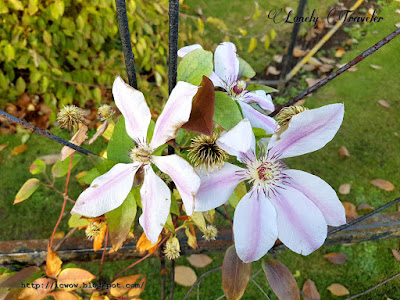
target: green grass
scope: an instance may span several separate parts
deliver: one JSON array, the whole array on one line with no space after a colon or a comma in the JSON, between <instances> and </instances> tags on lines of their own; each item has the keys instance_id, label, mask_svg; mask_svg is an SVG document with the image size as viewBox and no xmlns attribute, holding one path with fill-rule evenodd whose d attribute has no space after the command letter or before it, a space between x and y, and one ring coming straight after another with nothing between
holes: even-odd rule
<instances>
[{"instance_id":1,"label":"green grass","mask_svg":"<svg viewBox=\"0 0 400 300\"><path fill-rule=\"evenodd\" d=\"M400 38L397 38L374 54L357 65L358 72L348 72L335 79L307 100L307 106L311 108L342 101L346 110L344 122L336 137L323 150L287 160L288 165L320 176L336 190L342 183L352 183L351 192L347 195L340 195L340 199L357 205L365 203L378 207L399 196L400 168L400 138L395 136L394 132L400 133L399 121L400 109L399 87L398 83L400 71ZM37 156L59 152L62 147L42 137L32 134L28 142L28 151L17 156L11 156L12 147L21 144L21 135L0 135L0 144L10 143L0 154L4 158L1 164L0 180L2 187L0 191L0 240L48 238L58 217L63 199L47 188L41 187L31 198L20 204L13 206L13 199L21 185L32 176L27 169ZM352 245L339 245L324 247L305 257L286 251L278 252L278 257L296 276L300 288L306 279L313 279L323 299L343 299L332 295L326 289L331 283L340 283L346 286L352 294L360 293L400 271L400 263L393 258L390 250L399 248L398 239ZM221 18L230 29L247 26L254 34L267 30L274 25L264 19L255 21L253 27L249 27L250 21L241 17L253 14L254 4L246 4L246 14L242 2L237 1L229 7L229 15L226 11L226 1L191 1L185 1L190 7L189 12L201 5L204 15ZM400 4L393 2L384 6L381 16L385 18L381 23L364 25L366 34L342 59L342 63L347 62L395 29L394 24L400 22L400 16L393 13ZM131 270L127 274L141 273L149 278L142 299L158 299L160 294L159 279L159 261L151 258ZM221 286L221 273L217 272L206 277L200 286L200 299L215 299L223 294ZM358 299L371 299L400 298L399 283L397 279ZM264 68L267 54L261 45L250 55L246 55L247 47L239 48L239 54L259 71ZM107 262L102 273L107 278L111 278L132 261ZM346 253L348 260L344 265L334 265L326 261L322 255L338 251ZM380 178L391 181L396 187L395 191L385 192L371 185L370 180ZM224 40L225 35L220 32L206 31L205 44L211 46ZM243 299L263 299L262 294L251 281ZM221 265L224 254L212 254L213 264L203 269L195 269L198 276L207 270ZM277 41L286 41L291 25L273 26L279 34ZM82 190L72 175L70 189L70 198L76 198ZM276 299L268 288L263 274L258 274L256 281L272 299ZM73 174L91 168L91 161L85 160L74 169ZM339 157L338 148L344 144L352 155L346 159ZM182 299L188 288L176 285L175 299ZM89 149L97 153L107 146L99 140ZM78 264L97 274L98 263L89 263ZM294 1L284 1L276 3L275 7L295 6ZM376 102L382 98L391 104L391 109L385 109ZM264 0L258 2L264 10L275 6ZM177 260L176 265L188 265L187 259L183 256ZM67 231L68 213L59 230ZM327 7L331 4L318 5L315 0L309 7ZM253 273L260 269L260 262L254 262ZM65 132L54 130L55 134L68 138ZM382 66L381 70L371 69L370 64ZM63 189L64 179L57 184L59 189ZM190 299L197 299L195 290ZM285 46L278 46L272 51L277 51ZM67 211L72 207L68 204ZM244 39L244 45L249 39Z\"/></svg>"}]
</instances>

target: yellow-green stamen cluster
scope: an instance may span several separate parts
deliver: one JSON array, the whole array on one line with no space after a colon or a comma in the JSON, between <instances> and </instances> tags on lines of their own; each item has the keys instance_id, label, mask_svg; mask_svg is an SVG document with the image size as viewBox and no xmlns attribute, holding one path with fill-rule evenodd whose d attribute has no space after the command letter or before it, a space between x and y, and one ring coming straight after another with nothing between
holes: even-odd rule
<instances>
[{"instance_id":1,"label":"yellow-green stamen cluster","mask_svg":"<svg viewBox=\"0 0 400 300\"><path fill-rule=\"evenodd\" d=\"M79 123L83 123L84 118L84 114L82 109L74 105L68 105L70 106L66 106L57 114L57 119L61 127L67 129L72 129L78 125Z\"/></svg>"},{"instance_id":2,"label":"yellow-green stamen cluster","mask_svg":"<svg viewBox=\"0 0 400 300\"><path fill-rule=\"evenodd\" d=\"M188 157L192 163L195 167L204 168L208 171L212 171L214 168L217 169L221 168L224 164L224 162L228 157L227 153L222 149L218 146L216 142L219 137L218 133L214 132L213 136L200 135L192 139L192 143L189 152Z\"/></svg>"},{"instance_id":3,"label":"yellow-green stamen cluster","mask_svg":"<svg viewBox=\"0 0 400 300\"><path fill-rule=\"evenodd\" d=\"M171 260L173 260L179 257L180 255L180 246L179 241L175 236L167 241L165 246L164 253L167 258Z\"/></svg>"},{"instance_id":4,"label":"yellow-green stamen cluster","mask_svg":"<svg viewBox=\"0 0 400 300\"><path fill-rule=\"evenodd\" d=\"M216 226L212 225L207 225L203 233L204 233L203 238L208 241L213 240L215 240L217 236L218 232Z\"/></svg>"},{"instance_id":5,"label":"yellow-green stamen cluster","mask_svg":"<svg viewBox=\"0 0 400 300\"><path fill-rule=\"evenodd\" d=\"M146 145L137 145L136 147L132 148L132 149L129 155L133 162L139 162L143 164L147 164L150 163L151 159L151 149Z\"/></svg>"},{"instance_id":6,"label":"yellow-green stamen cluster","mask_svg":"<svg viewBox=\"0 0 400 300\"><path fill-rule=\"evenodd\" d=\"M100 117L101 121L103 121L111 118L114 113L114 111L112 107L110 105L104 104L98 109L98 113Z\"/></svg>"},{"instance_id":7,"label":"yellow-green stamen cluster","mask_svg":"<svg viewBox=\"0 0 400 300\"><path fill-rule=\"evenodd\" d=\"M276 120L280 127L282 127L288 124L293 116L298 114L307 110L308 109L302 106L290 106L284 108L277 114L276 119Z\"/></svg>"},{"instance_id":8,"label":"yellow-green stamen cluster","mask_svg":"<svg viewBox=\"0 0 400 300\"><path fill-rule=\"evenodd\" d=\"M100 225L95 222L91 222L86 228L85 233L87 238L92 241L93 240L98 236L99 236L100 232Z\"/></svg>"}]
</instances>

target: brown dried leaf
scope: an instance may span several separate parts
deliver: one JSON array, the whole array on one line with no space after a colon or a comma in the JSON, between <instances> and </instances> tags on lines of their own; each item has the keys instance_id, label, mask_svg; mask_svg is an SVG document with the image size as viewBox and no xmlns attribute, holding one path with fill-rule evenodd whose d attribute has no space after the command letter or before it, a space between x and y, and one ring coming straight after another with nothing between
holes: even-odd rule
<instances>
[{"instance_id":1,"label":"brown dried leaf","mask_svg":"<svg viewBox=\"0 0 400 300\"><path fill-rule=\"evenodd\" d=\"M251 274L251 263L244 263L237 255L234 245L231 245L226 251L223 262L222 269L222 282L223 290L225 295L228 300L235 299L240 299L243 295L247 287Z\"/></svg>"},{"instance_id":2,"label":"brown dried leaf","mask_svg":"<svg viewBox=\"0 0 400 300\"><path fill-rule=\"evenodd\" d=\"M102 135L106 130L108 127L110 123L108 119L106 119L103 123L97 130L97 131L90 140L88 144L90 145L91 144L95 141L96 141L98 137Z\"/></svg>"},{"instance_id":3,"label":"brown dried leaf","mask_svg":"<svg viewBox=\"0 0 400 300\"><path fill-rule=\"evenodd\" d=\"M28 146L24 144L17 146L13 149L11 154L14 156L16 156L28 150Z\"/></svg>"},{"instance_id":4,"label":"brown dried leaf","mask_svg":"<svg viewBox=\"0 0 400 300\"><path fill-rule=\"evenodd\" d=\"M371 68L379 70L382 69L382 66L376 65L371 64L370 66Z\"/></svg>"},{"instance_id":5,"label":"brown dried leaf","mask_svg":"<svg viewBox=\"0 0 400 300\"><path fill-rule=\"evenodd\" d=\"M398 250L392 249L392 253L394 257L395 257L397 261L400 261L400 252Z\"/></svg>"},{"instance_id":6,"label":"brown dried leaf","mask_svg":"<svg viewBox=\"0 0 400 300\"><path fill-rule=\"evenodd\" d=\"M348 295L349 293L348 289L342 285L341 284L333 283L335 284L331 284L327 289L334 295L337 296L341 296Z\"/></svg>"},{"instance_id":7,"label":"brown dried leaf","mask_svg":"<svg viewBox=\"0 0 400 300\"><path fill-rule=\"evenodd\" d=\"M341 252L332 252L334 253L329 253L323 256L325 257L328 261L334 264L344 264L347 260L347 255Z\"/></svg>"},{"instance_id":8,"label":"brown dried leaf","mask_svg":"<svg viewBox=\"0 0 400 300\"><path fill-rule=\"evenodd\" d=\"M65 285L72 285L77 284L79 288L80 287L85 283L85 284L91 281L97 277L85 270L78 268L67 268L69 269L62 270L58 277L58 285L64 284ZM77 288L73 287L69 287L67 288L63 288L63 290L67 291L71 291Z\"/></svg>"},{"instance_id":9,"label":"brown dried leaf","mask_svg":"<svg viewBox=\"0 0 400 300\"><path fill-rule=\"evenodd\" d=\"M5 288L3 287L10 288L20 288L21 286L21 282L23 282L34 274L40 271L40 268L35 266L31 266L21 270L10 277L4 281L0 284L0 288Z\"/></svg>"},{"instance_id":10,"label":"brown dried leaf","mask_svg":"<svg viewBox=\"0 0 400 300\"><path fill-rule=\"evenodd\" d=\"M320 66L319 69L320 71L325 72L323 73L329 72L335 67L333 66L328 64L324 64Z\"/></svg>"},{"instance_id":11,"label":"brown dried leaf","mask_svg":"<svg viewBox=\"0 0 400 300\"><path fill-rule=\"evenodd\" d=\"M396 23L395 26L398 28L400 28L400 23Z\"/></svg>"},{"instance_id":12,"label":"brown dried leaf","mask_svg":"<svg viewBox=\"0 0 400 300\"><path fill-rule=\"evenodd\" d=\"M78 146L80 146L87 138L87 134L88 128L86 125L82 125L72 138L70 141L72 143ZM61 158L62 162L64 160L72 154L75 150L72 149L72 148L65 146L64 146L61 151Z\"/></svg>"},{"instance_id":13,"label":"brown dried leaf","mask_svg":"<svg viewBox=\"0 0 400 300\"><path fill-rule=\"evenodd\" d=\"M347 183L345 184L343 184L339 186L338 192L343 195L345 195L349 194L351 189L351 185Z\"/></svg>"},{"instance_id":14,"label":"brown dried leaf","mask_svg":"<svg viewBox=\"0 0 400 300\"><path fill-rule=\"evenodd\" d=\"M321 61L314 57L310 57L308 61L308 63L314 66L319 67L323 65L323 63Z\"/></svg>"},{"instance_id":15,"label":"brown dried leaf","mask_svg":"<svg viewBox=\"0 0 400 300\"><path fill-rule=\"evenodd\" d=\"M343 145L342 145L339 150L339 155L344 158L350 157L350 154L347 148Z\"/></svg>"},{"instance_id":16,"label":"brown dried leaf","mask_svg":"<svg viewBox=\"0 0 400 300\"><path fill-rule=\"evenodd\" d=\"M320 79L312 78L306 78L305 80L307 83L309 88L310 87L314 85L320 81Z\"/></svg>"},{"instance_id":17,"label":"brown dried leaf","mask_svg":"<svg viewBox=\"0 0 400 300\"><path fill-rule=\"evenodd\" d=\"M208 256L204 254L193 254L188 257L187 258L187 259L191 265L197 268L201 268L205 267L210 264L213 260Z\"/></svg>"},{"instance_id":18,"label":"brown dried leaf","mask_svg":"<svg viewBox=\"0 0 400 300\"><path fill-rule=\"evenodd\" d=\"M310 64L306 64L302 66L302 70L306 71L310 71L308 72L315 70L317 67Z\"/></svg>"},{"instance_id":19,"label":"brown dried leaf","mask_svg":"<svg viewBox=\"0 0 400 300\"><path fill-rule=\"evenodd\" d=\"M386 180L382 179L375 179L370 182L370 183L375 186L382 190L387 191L393 191L395 188L395 186L390 182Z\"/></svg>"},{"instance_id":20,"label":"brown dried leaf","mask_svg":"<svg viewBox=\"0 0 400 300\"><path fill-rule=\"evenodd\" d=\"M321 298L319 293L315 284L311 279L307 279L304 284L302 290L302 292L308 297L304 300L320 300Z\"/></svg>"},{"instance_id":21,"label":"brown dried leaf","mask_svg":"<svg viewBox=\"0 0 400 300\"><path fill-rule=\"evenodd\" d=\"M134 274L136 275L132 275L123 277L116 279L113 283L113 285L119 286L121 287L111 287L110 292L111 295L115 297L120 297L129 291L132 288L126 288L127 285L133 284L140 278L141 274Z\"/></svg>"},{"instance_id":22,"label":"brown dried leaf","mask_svg":"<svg viewBox=\"0 0 400 300\"><path fill-rule=\"evenodd\" d=\"M3 144L1 145L0 146L0 151L1 151L7 147L9 145L7 144Z\"/></svg>"},{"instance_id":23,"label":"brown dried leaf","mask_svg":"<svg viewBox=\"0 0 400 300\"><path fill-rule=\"evenodd\" d=\"M324 63L327 64L334 64L336 61L334 59L323 57L318 58Z\"/></svg>"},{"instance_id":24,"label":"brown dried leaf","mask_svg":"<svg viewBox=\"0 0 400 300\"><path fill-rule=\"evenodd\" d=\"M346 52L342 47L339 47L335 53L335 57L338 57L339 58L343 56Z\"/></svg>"},{"instance_id":25,"label":"brown dried leaf","mask_svg":"<svg viewBox=\"0 0 400 300\"><path fill-rule=\"evenodd\" d=\"M46 274L49 276L56 278L61 271L62 260L59 257L52 249L52 248L49 247L48 250L46 262Z\"/></svg>"},{"instance_id":26,"label":"brown dried leaf","mask_svg":"<svg viewBox=\"0 0 400 300\"><path fill-rule=\"evenodd\" d=\"M360 215L357 213L355 205L351 203L347 202L342 202L343 207L344 205L346 217L356 217Z\"/></svg>"},{"instance_id":27,"label":"brown dried leaf","mask_svg":"<svg viewBox=\"0 0 400 300\"><path fill-rule=\"evenodd\" d=\"M197 238L193 229L193 233L189 228L186 228L185 231L185 233L188 239L188 244L191 248L196 249L198 246L197 242ZM193 227L192 224L191 227Z\"/></svg>"},{"instance_id":28,"label":"brown dried leaf","mask_svg":"<svg viewBox=\"0 0 400 300\"><path fill-rule=\"evenodd\" d=\"M78 299L74 294L64 291L56 291L49 294L54 297L55 300L78 300ZM91 300L95 299L93 298L91 298Z\"/></svg>"},{"instance_id":29,"label":"brown dried leaf","mask_svg":"<svg viewBox=\"0 0 400 300\"><path fill-rule=\"evenodd\" d=\"M48 294L54 290L55 286L54 282L52 279L46 278L38 278L32 282L32 285L35 284L37 288L28 287L23 289L19 295L18 296L18 300L39 300L45 298Z\"/></svg>"},{"instance_id":30,"label":"brown dried leaf","mask_svg":"<svg viewBox=\"0 0 400 300\"><path fill-rule=\"evenodd\" d=\"M296 46L295 48L294 46L293 52L293 56L296 57L301 57L305 55L306 53L307 52L301 49L299 48L301 47Z\"/></svg>"},{"instance_id":31,"label":"brown dried leaf","mask_svg":"<svg viewBox=\"0 0 400 300\"><path fill-rule=\"evenodd\" d=\"M146 251L149 251L149 253L154 253L156 250L158 246L158 244L161 240L161 236L159 236L157 243L153 244L147 238L144 232L142 234L138 241L136 245L136 249L139 250L139 251L142 256Z\"/></svg>"},{"instance_id":32,"label":"brown dried leaf","mask_svg":"<svg viewBox=\"0 0 400 300\"><path fill-rule=\"evenodd\" d=\"M273 56L273 60L278 63L281 63L283 58L283 56L278 54L277 54Z\"/></svg>"},{"instance_id":33,"label":"brown dried leaf","mask_svg":"<svg viewBox=\"0 0 400 300\"><path fill-rule=\"evenodd\" d=\"M378 100L378 103L382 106L386 108L390 108L391 106L387 101L383 100Z\"/></svg>"},{"instance_id":34,"label":"brown dried leaf","mask_svg":"<svg viewBox=\"0 0 400 300\"><path fill-rule=\"evenodd\" d=\"M267 69L267 74L278 75L282 72L278 70L273 66L269 66Z\"/></svg>"},{"instance_id":35,"label":"brown dried leaf","mask_svg":"<svg viewBox=\"0 0 400 300\"><path fill-rule=\"evenodd\" d=\"M183 125L182 128L188 130L204 134L210 136L213 134L213 121L215 101L215 97L214 86L211 80L207 77L203 75L203 79L197 92L193 99L192 110L188 122Z\"/></svg>"},{"instance_id":36,"label":"brown dried leaf","mask_svg":"<svg viewBox=\"0 0 400 300\"><path fill-rule=\"evenodd\" d=\"M193 285L196 281L197 280L197 276L193 269L189 267L185 266L177 266L175 269L175 276L174 278L175 282L183 286L187 286L188 287Z\"/></svg>"},{"instance_id":37,"label":"brown dried leaf","mask_svg":"<svg viewBox=\"0 0 400 300\"><path fill-rule=\"evenodd\" d=\"M279 261L267 256L265 260L261 263L268 282L270 287L275 294L279 300L300 300L299 288L296 281L294 277L288 268Z\"/></svg>"},{"instance_id":38,"label":"brown dried leaf","mask_svg":"<svg viewBox=\"0 0 400 300\"><path fill-rule=\"evenodd\" d=\"M146 281L147 278L145 277L137 284L141 287L136 287L129 290L128 293L128 297L129 299L136 298L143 292L145 287Z\"/></svg>"},{"instance_id":39,"label":"brown dried leaf","mask_svg":"<svg viewBox=\"0 0 400 300\"><path fill-rule=\"evenodd\" d=\"M46 165L52 165L56 163L56 162L60 160L60 154L49 154L47 155L46 155L38 157L40 159L44 161Z\"/></svg>"},{"instance_id":40,"label":"brown dried leaf","mask_svg":"<svg viewBox=\"0 0 400 300\"><path fill-rule=\"evenodd\" d=\"M368 204L360 204L357 209L358 210L374 210L374 207L373 207Z\"/></svg>"}]
</instances>

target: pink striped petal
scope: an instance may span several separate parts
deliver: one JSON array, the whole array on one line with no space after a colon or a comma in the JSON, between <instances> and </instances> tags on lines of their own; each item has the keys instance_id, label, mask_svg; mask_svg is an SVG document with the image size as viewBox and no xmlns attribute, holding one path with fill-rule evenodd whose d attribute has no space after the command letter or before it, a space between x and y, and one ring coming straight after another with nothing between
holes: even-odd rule
<instances>
[{"instance_id":1,"label":"pink striped petal","mask_svg":"<svg viewBox=\"0 0 400 300\"><path fill-rule=\"evenodd\" d=\"M336 104L326 105L320 108L305 111L292 117L287 130L282 133L279 139L275 134L271 139L268 148L271 152L280 154L280 158L284 158L302 155L308 153L315 151L325 146L328 142L332 140L339 128L343 120L344 112L344 105L339 103Z\"/></svg>"},{"instance_id":2,"label":"pink striped petal","mask_svg":"<svg viewBox=\"0 0 400 300\"><path fill-rule=\"evenodd\" d=\"M239 61L237 57L236 51L236 47L233 43L229 42L223 42L216 48L214 56L215 72L218 77L229 86L237 80L239 72Z\"/></svg>"},{"instance_id":3,"label":"pink striped petal","mask_svg":"<svg viewBox=\"0 0 400 300\"><path fill-rule=\"evenodd\" d=\"M199 189L195 197L195 211L207 211L215 208L223 204L228 201L234 190L237 185L246 178L239 176L238 172L243 173L245 170L237 166L233 165L229 163L225 163L225 164L220 170L212 172L208 174L204 172L200 174L201 184Z\"/></svg>"},{"instance_id":4,"label":"pink striped petal","mask_svg":"<svg viewBox=\"0 0 400 300\"><path fill-rule=\"evenodd\" d=\"M275 132L276 128L276 123L274 119L261 113L249 105L241 101L238 101L238 103L242 109L243 117L247 118L250 122L253 128L254 127L264 129L266 132L266 134L272 134Z\"/></svg>"},{"instance_id":5,"label":"pink striped petal","mask_svg":"<svg viewBox=\"0 0 400 300\"><path fill-rule=\"evenodd\" d=\"M241 161L246 157L254 157L255 151L255 137L250 123L248 119L243 119L234 127L230 130L223 133L217 141L218 146L227 152L228 154L236 156Z\"/></svg>"},{"instance_id":6,"label":"pink striped petal","mask_svg":"<svg viewBox=\"0 0 400 300\"><path fill-rule=\"evenodd\" d=\"M256 91L246 92L240 100L243 101L248 104L254 102L258 103L258 104L262 109L273 112L275 109L274 105L272 101L272 97L264 91L262 90L258 90Z\"/></svg>"},{"instance_id":7,"label":"pink striped petal","mask_svg":"<svg viewBox=\"0 0 400 300\"><path fill-rule=\"evenodd\" d=\"M97 217L120 206L126 198L132 188L134 177L140 165L139 163L127 164L120 163L115 165L106 173L96 178L86 190L82 193L81 193L72 209L71 214L77 214L89 217Z\"/></svg>"},{"instance_id":8,"label":"pink striped petal","mask_svg":"<svg viewBox=\"0 0 400 300\"><path fill-rule=\"evenodd\" d=\"M161 145L174 138L181 126L189 120L192 106L192 100L198 89L198 87L180 80L172 91L170 97L156 123L152 140L150 144L151 149L155 149Z\"/></svg>"},{"instance_id":9,"label":"pink striped petal","mask_svg":"<svg viewBox=\"0 0 400 300\"><path fill-rule=\"evenodd\" d=\"M121 77L117 76L112 87L112 91L116 105L123 115L125 119L125 124L126 130L129 136L136 141L146 142L146 140L148 127L151 119L151 114L144 97L142 93L132 87L124 82Z\"/></svg>"},{"instance_id":10,"label":"pink striped petal","mask_svg":"<svg viewBox=\"0 0 400 300\"><path fill-rule=\"evenodd\" d=\"M302 193L318 207L322 213L326 221L327 225L336 226L342 225L346 223L345 211L343 206L332 187L320 178L311 174L298 170L290 169L284 171L289 178L288 181L291 186Z\"/></svg>"},{"instance_id":11,"label":"pink striped petal","mask_svg":"<svg viewBox=\"0 0 400 300\"><path fill-rule=\"evenodd\" d=\"M241 199L236 208L234 216L233 230L235 239L235 247L238 255L241 260L246 263L258 260L265 255L274 244L278 236L278 232L276 218L276 213L275 209L263 193L259 194L256 190L248 193Z\"/></svg>"},{"instance_id":12,"label":"pink striped petal","mask_svg":"<svg viewBox=\"0 0 400 300\"><path fill-rule=\"evenodd\" d=\"M195 44L187 46L186 46L179 49L177 53L178 55L178 57L183 57L189 53L197 49L203 49L201 45L199 44Z\"/></svg>"},{"instance_id":13,"label":"pink striped petal","mask_svg":"<svg viewBox=\"0 0 400 300\"><path fill-rule=\"evenodd\" d=\"M323 245L327 235L327 225L321 212L317 206L309 199L300 192L286 185L285 188L279 188L271 197L271 201L276 210L277 216L278 237L288 248L297 253L307 255L311 253Z\"/></svg>"},{"instance_id":14,"label":"pink striped petal","mask_svg":"<svg viewBox=\"0 0 400 300\"><path fill-rule=\"evenodd\" d=\"M194 199L200 185L200 179L198 175L195 171L193 167L185 160L177 155L173 155L161 156L152 156L152 160L155 165L163 172L169 175L175 184L185 206L186 214L191 215L194 209Z\"/></svg>"},{"instance_id":15,"label":"pink striped petal","mask_svg":"<svg viewBox=\"0 0 400 300\"><path fill-rule=\"evenodd\" d=\"M145 167L145 174L143 184L140 190L141 200L143 212L139 219L140 226L142 226L147 238L153 243L156 243L166 221L170 211L171 199L171 194L169 189L165 182L156 175L150 165Z\"/></svg>"}]
</instances>

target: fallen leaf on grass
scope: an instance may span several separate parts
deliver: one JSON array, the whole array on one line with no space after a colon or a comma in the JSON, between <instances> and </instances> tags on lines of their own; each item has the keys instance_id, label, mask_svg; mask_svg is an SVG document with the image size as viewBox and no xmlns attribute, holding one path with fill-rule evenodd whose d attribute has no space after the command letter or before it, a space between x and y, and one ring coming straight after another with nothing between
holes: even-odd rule
<instances>
[{"instance_id":1,"label":"fallen leaf on grass","mask_svg":"<svg viewBox=\"0 0 400 300\"><path fill-rule=\"evenodd\" d=\"M324 57L321 57L319 58L323 63L328 64L334 64L336 61L333 59L328 58Z\"/></svg>"},{"instance_id":2,"label":"fallen leaf on grass","mask_svg":"<svg viewBox=\"0 0 400 300\"><path fill-rule=\"evenodd\" d=\"M378 100L378 103L382 106L386 108L390 108L391 106L389 103L384 100Z\"/></svg>"},{"instance_id":3,"label":"fallen leaf on grass","mask_svg":"<svg viewBox=\"0 0 400 300\"><path fill-rule=\"evenodd\" d=\"M307 52L301 49L297 46L295 48L294 46L293 52L293 56L296 57L301 57L305 55L306 53Z\"/></svg>"},{"instance_id":4,"label":"fallen leaf on grass","mask_svg":"<svg viewBox=\"0 0 400 300\"><path fill-rule=\"evenodd\" d=\"M278 75L282 72L278 70L273 66L269 66L267 69L267 74Z\"/></svg>"},{"instance_id":5,"label":"fallen leaf on grass","mask_svg":"<svg viewBox=\"0 0 400 300\"><path fill-rule=\"evenodd\" d=\"M329 253L325 255L324 254L324 258L328 260L330 262L334 264L342 264L346 262L347 258L346 254L345 254L341 252L332 252L334 253Z\"/></svg>"},{"instance_id":6,"label":"fallen leaf on grass","mask_svg":"<svg viewBox=\"0 0 400 300\"><path fill-rule=\"evenodd\" d=\"M392 253L394 257L395 257L397 261L400 261L400 252L398 250L394 249L392 249Z\"/></svg>"},{"instance_id":7,"label":"fallen leaf on grass","mask_svg":"<svg viewBox=\"0 0 400 300\"><path fill-rule=\"evenodd\" d=\"M394 190L395 186L390 182L386 180L382 179L375 179L370 182L370 183L375 186L381 189L382 190L386 191L390 191Z\"/></svg>"},{"instance_id":8,"label":"fallen leaf on grass","mask_svg":"<svg viewBox=\"0 0 400 300\"><path fill-rule=\"evenodd\" d=\"M308 63L314 66L319 67L323 65L323 63L321 61L314 57L310 57L308 61Z\"/></svg>"},{"instance_id":9,"label":"fallen leaf on grass","mask_svg":"<svg viewBox=\"0 0 400 300\"><path fill-rule=\"evenodd\" d=\"M302 291L307 297L307 299L305 300L320 300L321 298L321 297L314 282L310 279L307 279L304 284L302 290Z\"/></svg>"},{"instance_id":10,"label":"fallen leaf on grass","mask_svg":"<svg viewBox=\"0 0 400 300\"><path fill-rule=\"evenodd\" d=\"M398 28L400 28L400 23L396 23L395 26Z\"/></svg>"},{"instance_id":11,"label":"fallen leaf on grass","mask_svg":"<svg viewBox=\"0 0 400 300\"><path fill-rule=\"evenodd\" d=\"M339 186L338 192L343 195L345 195L349 194L351 189L351 185L347 183L345 184L343 184Z\"/></svg>"},{"instance_id":12,"label":"fallen leaf on grass","mask_svg":"<svg viewBox=\"0 0 400 300\"><path fill-rule=\"evenodd\" d=\"M187 258L187 259L191 265L197 268L201 268L205 267L210 264L213 260L208 256L204 254L193 254L188 257Z\"/></svg>"},{"instance_id":13,"label":"fallen leaf on grass","mask_svg":"<svg viewBox=\"0 0 400 300\"><path fill-rule=\"evenodd\" d=\"M319 70L325 73L331 71L334 67L334 66L327 64L321 64L323 65L319 66Z\"/></svg>"},{"instance_id":14,"label":"fallen leaf on grass","mask_svg":"<svg viewBox=\"0 0 400 300\"><path fill-rule=\"evenodd\" d=\"M382 69L382 66L376 65L371 64L370 67L374 68L372 69L377 69L378 70Z\"/></svg>"},{"instance_id":15,"label":"fallen leaf on grass","mask_svg":"<svg viewBox=\"0 0 400 300\"><path fill-rule=\"evenodd\" d=\"M283 58L283 56L278 54L277 54L273 56L273 60L278 63L281 63Z\"/></svg>"},{"instance_id":16,"label":"fallen leaf on grass","mask_svg":"<svg viewBox=\"0 0 400 300\"><path fill-rule=\"evenodd\" d=\"M315 70L317 67L313 65L309 64L306 64L302 66L302 70L310 72L311 71Z\"/></svg>"},{"instance_id":17,"label":"fallen leaf on grass","mask_svg":"<svg viewBox=\"0 0 400 300\"><path fill-rule=\"evenodd\" d=\"M0 151L1 151L7 147L9 145L7 144L2 144L4 145L0 145Z\"/></svg>"},{"instance_id":18,"label":"fallen leaf on grass","mask_svg":"<svg viewBox=\"0 0 400 300\"><path fill-rule=\"evenodd\" d=\"M175 269L175 279L174 277L175 282L183 286L187 286L187 287L191 286L196 282L197 278L197 276L193 269L189 267L185 266L177 266Z\"/></svg>"},{"instance_id":19,"label":"fallen leaf on grass","mask_svg":"<svg viewBox=\"0 0 400 300\"><path fill-rule=\"evenodd\" d=\"M358 71L358 68L354 66L352 66L352 67L347 70L347 71L351 72L355 72ZM346 65L344 64L336 64L336 67L340 69L341 68Z\"/></svg>"},{"instance_id":20,"label":"fallen leaf on grass","mask_svg":"<svg viewBox=\"0 0 400 300\"><path fill-rule=\"evenodd\" d=\"M395 12L396 13L400 14L400 9L396 9Z\"/></svg>"},{"instance_id":21,"label":"fallen leaf on grass","mask_svg":"<svg viewBox=\"0 0 400 300\"><path fill-rule=\"evenodd\" d=\"M358 210L374 210L374 207L371 206L368 204L363 203L365 204L360 204L357 209Z\"/></svg>"},{"instance_id":22,"label":"fallen leaf on grass","mask_svg":"<svg viewBox=\"0 0 400 300\"><path fill-rule=\"evenodd\" d=\"M358 211L357 213L355 205L349 202L342 202L342 206L343 205L345 209L345 213L346 217L354 218L359 216Z\"/></svg>"},{"instance_id":23,"label":"fallen leaf on grass","mask_svg":"<svg viewBox=\"0 0 400 300\"><path fill-rule=\"evenodd\" d=\"M337 296L341 296L348 295L349 293L348 289L342 285L340 284L334 283L327 288L333 295Z\"/></svg>"},{"instance_id":24,"label":"fallen leaf on grass","mask_svg":"<svg viewBox=\"0 0 400 300\"><path fill-rule=\"evenodd\" d=\"M320 81L320 79L312 78L306 78L305 80L307 83L309 88L310 87L314 85Z\"/></svg>"},{"instance_id":25,"label":"fallen leaf on grass","mask_svg":"<svg viewBox=\"0 0 400 300\"><path fill-rule=\"evenodd\" d=\"M339 58L343 56L346 52L342 47L339 47L335 53L335 57L338 57Z\"/></svg>"},{"instance_id":26,"label":"fallen leaf on grass","mask_svg":"<svg viewBox=\"0 0 400 300\"><path fill-rule=\"evenodd\" d=\"M28 150L28 146L24 144L17 146L13 149L11 154L14 156L16 156Z\"/></svg>"},{"instance_id":27,"label":"fallen leaf on grass","mask_svg":"<svg viewBox=\"0 0 400 300\"><path fill-rule=\"evenodd\" d=\"M343 145L342 145L339 150L339 155L344 158L350 157L350 154L347 148Z\"/></svg>"}]
</instances>

